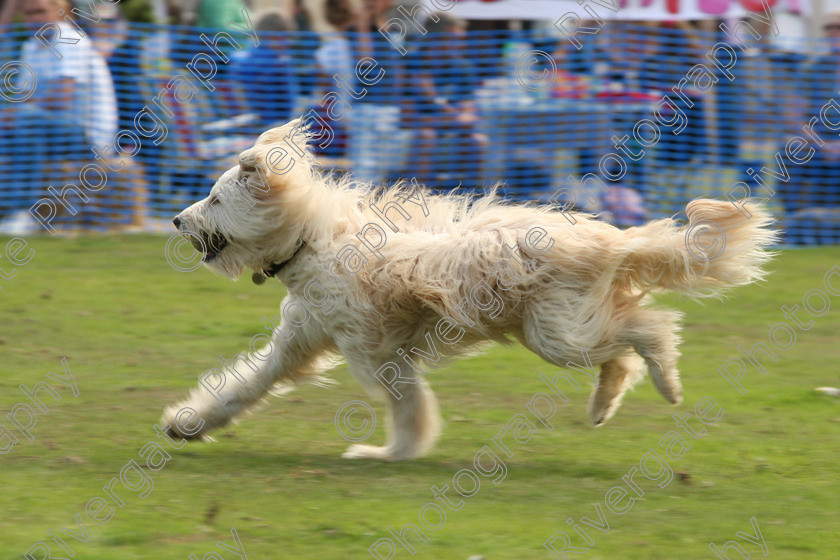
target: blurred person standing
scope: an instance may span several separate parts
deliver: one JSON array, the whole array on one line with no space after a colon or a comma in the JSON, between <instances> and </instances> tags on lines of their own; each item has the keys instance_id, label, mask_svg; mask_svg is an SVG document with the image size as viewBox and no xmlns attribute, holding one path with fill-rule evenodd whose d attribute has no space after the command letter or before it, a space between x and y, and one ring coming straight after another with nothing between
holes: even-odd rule
<instances>
[{"instance_id":1,"label":"blurred person standing","mask_svg":"<svg viewBox=\"0 0 840 560\"><path fill-rule=\"evenodd\" d=\"M246 7L242 0L201 0L197 9L195 25L204 28L221 29L234 24L242 26L246 23L242 12Z\"/></svg>"},{"instance_id":2,"label":"blurred person standing","mask_svg":"<svg viewBox=\"0 0 840 560\"><path fill-rule=\"evenodd\" d=\"M701 33L693 23L688 21L660 22L658 31L661 35L660 50L660 57L651 59L646 70L649 74L647 82L652 90L656 90L655 97L670 93L691 68L706 61L703 57L706 51L705 43L711 41L711 36L707 41L701 37ZM709 101L709 94L697 88L690 81L680 89L683 93L675 103L686 116L686 127L678 134L674 134L674 130L663 132L658 148L657 160L678 167L690 162L696 166L709 161L709 148L706 136L706 108Z\"/></svg>"},{"instance_id":3,"label":"blurred person standing","mask_svg":"<svg viewBox=\"0 0 840 560\"><path fill-rule=\"evenodd\" d=\"M241 11L249 6L241 0L152 0L154 9L159 16L165 13L170 20L169 23L176 25L191 26L215 29L221 29L231 23L241 24L245 22Z\"/></svg>"},{"instance_id":4,"label":"blurred person standing","mask_svg":"<svg viewBox=\"0 0 840 560\"><path fill-rule=\"evenodd\" d=\"M296 77L302 95L311 95L317 89L317 76L311 71L315 64L314 54L320 46L320 36L314 29L312 16L304 0L292 0L292 28L295 30L293 40L290 46Z\"/></svg>"},{"instance_id":5,"label":"blurred person standing","mask_svg":"<svg viewBox=\"0 0 840 560\"><path fill-rule=\"evenodd\" d=\"M322 88L326 91L333 89L333 75L355 77L354 70L353 51L347 33L357 20L357 15L350 0L326 0L324 8L326 21L334 28L325 34L318 49L315 54L315 58L322 76ZM351 98L343 89L340 94L347 103L352 103Z\"/></svg>"},{"instance_id":6,"label":"blurred person standing","mask_svg":"<svg viewBox=\"0 0 840 560\"><path fill-rule=\"evenodd\" d=\"M334 29L324 35L315 56L318 68L318 81L321 94L335 91L342 106L339 110L343 113L351 110L356 99L349 93L349 89L358 89L351 43L348 37L348 31L356 22L358 16L350 0L325 0L324 11L326 20ZM317 114L333 131L333 140L322 149L316 146L315 154L325 156L342 156L346 155L348 133L346 124L340 120L331 118L328 107L319 103L314 109ZM336 84L335 79L343 79L346 86L339 88Z\"/></svg>"},{"instance_id":7,"label":"blurred person standing","mask_svg":"<svg viewBox=\"0 0 840 560\"><path fill-rule=\"evenodd\" d=\"M572 65L569 61L572 55L573 46L566 40L562 39L557 42L554 48L551 52L551 58L554 64L550 66L554 69L554 78L550 92L551 96L555 98L578 99L587 98L590 94L587 81L585 76L576 72L577 69L569 70ZM547 67L545 70L550 71Z\"/></svg>"},{"instance_id":8,"label":"blurred person standing","mask_svg":"<svg viewBox=\"0 0 840 560\"><path fill-rule=\"evenodd\" d=\"M236 53L232 56L230 77L241 85L250 109L258 113L260 120L259 126L261 130L284 124L293 118L296 101L301 94L290 51L289 43L292 30L291 24L278 9L267 9L255 14L255 29L260 39L260 44Z\"/></svg>"},{"instance_id":9,"label":"blurred person standing","mask_svg":"<svg viewBox=\"0 0 840 560\"><path fill-rule=\"evenodd\" d=\"M61 55L60 60L33 35L21 48L20 61L30 66L37 76L37 85L25 82L30 78L21 72L16 76L18 89L34 88L31 97L24 102L7 105L0 115L0 157L12 165L11 183L15 192L5 200L6 212L28 208L51 184L58 189L78 173L77 163L90 156L90 147L109 145L117 129L117 103L110 72L104 59L86 34L76 43L55 45ZM67 0L19 0L25 24L34 31L49 23L55 24L63 37L79 37L78 32L58 14L71 14L71 6Z\"/></svg>"},{"instance_id":10,"label":"blurred person standing","mask_svg":"<svg viewBox=\"0 0 840 560\"><path fill-rule=\"evenodd\" d=\"M420 39L418 48L409 56L408 69L413 78L405 83L406 100L410 107L405 123L408 127L416 129L415 148L409 173L428 185L454 187L460 184L469 188L482 188L489 138L478 130L479 119L474 95L481 82L476 67L464 56L465 22L446 13L437 12L438 22L429 20L424 24L429 33Z\"/></svg>"},{"instance_id":11,"label":"blurred person standing","mask_svg":"<svg viewBox=\"0 0 840 560\"><path fill-rule=\"evenodd\" d=\"M599 93L620 96L627 96L666 86L669 76L663 76L669 65L669 61L674 55L662 49L663 37L656 22L636 21L609 21L605 29L604 38L607 43L595 52L595 63L592 69L596 79L600 84Z\"/></svg>"},{"instance_id":12,"label":"blurred person standing","mask_svg":"<svg viewBox=\"0 0 840 560\"><path fill-rule=\"evenodd\" d=\"M97 51L107 63L115 89L118 109L118 128L123 129L131 128L134 115L141 110L144 104L137 93L136 76L140 73L139 50L127 21L120 11L120 5L114 5L100 0L95 4L99 17L99 22L79 22L80 26L85 30Z\"/></svg>"},{"instance_id":13,"label":"blurred person standing","mask_svg":"<svg viewBox=\"0 0 840 560\"><path fill-rule=\"evenodd\" d=\"M777 188L786 212L789 215L809 207L840 206L840 142L836 130L832 130L818 122L821 109L830 99L836 99L840 84L840 11L835 11L826 16L823 28L828 52L816 59L804 68L800 79L806 98L806 110L805 119L817 117L818 121L813 128L814 132L824 144L820 146L813 145L815 153L812 159L803 165L789 165L790 180L785 183L779 183Z\"/></svg>"},{"instance_id":14,"label":"blurred person standing","mask_svg":"<svg viewBox=\"0 0 840 560\"><path fill-rule=\"evenodd\" d=\"M231 26L246 27L244 11L246 7L242 0L166 0L168 14L173 24L201 28L197 30L173 30L172 36L171 55L173 63L177 66L187 63L204 45L200 40L200 32L210 36ZM205 53L213 58L217 69L216 77L220 79L227 77L229 57L239 49L227 40L223 40L218 43L218 52Z\"/></svg>"},{"instance_id":15,"label":"blurred person standing","mask_svg":"<svg viewBox=\"0 0 840 560\"><path fill-rule=\"evenodd\" d=\"M783 99L780 81L785 72L779 61L780 54L771 42L772 26L770 22L762 22L749 17L742 22L761 36L755 39L739 58L734 74L736 78L731 81L718 71L719 82L716 86L719 119L718 128L721 137L719 145L724 164L738 166L740 175L739 180L749 183L751 178L745 171L750 168L757 170L771 160L780 140L786 134L795 130L795 120L791 120L787 105L790 100Z\"/></svg>"},{"instance_id":16,"label":"blurred person standing","mask_svg":"<svg viewBox=\"0 0 840 560\"><path fill-rule=\"evenodd\" d=\"M675 53L667 50L667 34L663 32L658 22L636 21L609 21L606 27L604 47L595 50L590 85L593 95L600 105L607 108L609 122L614 130L630 130L636 121L647 116L648 105L674 84L673 79L682 54L679 50ZM651 162L642 160L629 164L623 178L624 188L632 187L644 197L648 196L647 175ZM594 146L581 148L577 173L581 176L597 170L604 149ZM637 152L642 147L631 137L626 144L632 152ZM667 146L674 141L663 133L661 145ZM646 109L626 109L635 105ZM660 153L668 151L660 148Z\"/></svg>"},{"instance_id":17,"label":"blurred person standing","mask_svg":"<svg viewBox=\"0 0 840 560\"><path fill-rule=\"evenodd\" d=\"M227 29L235 25L240 28L246 27L244 11L246 7L241 0L200 0L196 16L196 26L200 28L206 28L214 30L220 30ZM217 75L219 79L227 78L230 67L224 57L230 58L239 49L228 41L220 41L219 49L223 55L213 54L218 71ZM195 52L199 47L200 43L195 43L189 52Z\"/></svg>"},{"instance_id":18,"label":"blurred person standing","mask_svg":"<svg viewBox=\"0 0 840 560\"><path fill-rule=\"evenodd\" d=\"M386 105L401 105L402 82L405 74L403 54L378 30L382 29L387 33L386 24L389 20L390 13L393 9L393 0L363 0L357 20L357 24L354 47L356 61L366 57L376 60L379 67L385 71L383 78L373 86L366 86L368 93L365 98L365 102Z\"/></svg>"}]
</instances>

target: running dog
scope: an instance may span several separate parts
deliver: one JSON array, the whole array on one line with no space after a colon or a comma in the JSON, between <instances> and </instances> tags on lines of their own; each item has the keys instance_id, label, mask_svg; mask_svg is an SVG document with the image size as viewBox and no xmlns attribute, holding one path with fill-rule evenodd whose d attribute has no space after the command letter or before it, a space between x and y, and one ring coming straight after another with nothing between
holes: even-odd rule
<instances>
[{"instance_id":1,"label":"running dog","mask_svg":"<svg viewBox=\"0 0 840 560\"><path fill-rule=\"evenodd\" d=\"M343 457L394 460L416 458L431 449L442 425L436 400L421 371L488 341L510 342L513 337L544 360L561 367L587 353L592 364L600 364L599 380L589 400L588 413L596 426L613 416L625 392L647 372L658 390L669 403L681 403L682 391L677 368L680 312L650 307L652 291L676 291L692 297L719 296L725 289L761 280L771 254L765 249L776 241L769 214L757 203L748 202L749 213L732 203L698 198L686 206L687 224L665 218L623 231L590 215L548 205L511 205L494 196L434 195L405 182L383 189L315 172L300 121L265 132L213 186L209 196L179 213L173 223L201 251L206 267L233 280L250 268L257 283L273 276L287 287L282 320L266 348L248 354L249 369L226 368L222 379L194 390L186 400L165 410L163 420L173 435L190 438L204 437L257 403L275 385L311 381L343 359L354 377L371 392L385 394L391 409L386 446L352 445Z\"/></svg>"}]
</instances>

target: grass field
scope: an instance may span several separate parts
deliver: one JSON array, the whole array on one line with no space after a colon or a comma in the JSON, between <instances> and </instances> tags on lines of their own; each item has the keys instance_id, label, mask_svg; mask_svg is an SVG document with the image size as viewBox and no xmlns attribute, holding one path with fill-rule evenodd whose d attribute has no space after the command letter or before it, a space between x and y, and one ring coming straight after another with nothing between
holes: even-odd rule
<instances>
[{"instance_id":1,"label":"grass field","mask_svg":"<svg viewBox=\"0 0 840 560\"><path fill-rule=\"evenodd\" d=\"M823 275L840 261L840 247L782 252L767 283L736 290L727 300L698 303L669 295L660 300L686 312L681 367L686 402L676 408L665 404L647 379L628 395L617 416L601 429L591 428L584 410L589 387L570 395L553 418L554 432L540 427L528 443L511 444L506 477L496 485L487 477L459 511L448 511L445 524L424 543L412 538L419 559L551 559L541 543L558 530L571 535L573 546L587 547L566 523L567 518L599 520L594 504L600 503L610 530L583 527L595 543L587 553L565 557L596 559L715 559L708 545L736 539L736 532L752 533L750 519L755 517L773 559L832 559L840 553L838 504L840 401L814 393L815 386L840 386L840 296L831 296L832 307L807 332L796 328L797 342L774 363L766 358L767 375L748 367L742 396L717 371L742 346L768 341L770 327L786 320L779 307L800 305L807 291L823 287ZM50 411L39 415L31 435L0 459L0 560L18 559L38 540L52 543L53 557L65 557L47 531L78 530L74 517L133 458L147 442L157 441L153 429L164 406L182 398L220 354L227 358L246 349L251 336L265 330L261 317L276 315L283 289L276 283L258 287L245 280L235 284L201 269L188 273L175 272L164 259L165 238L148 236L67 239L31 238L36 254L12 279L0 281L0 424L16 402L29 402L17 386L45 381L47 372L62 374L61 357L66 356L80 393L77 399L56 382L62 401L40 394ZM368 397L341 366L332 375L341 385L330 389L308 386L268 404L237 426L218 432L215 444L193 443L171 452L172 459L156 472L145 470L155 487L144 499L118 485L125 503L106 524L86 524L87 542L63 538L83 560L182 559L216 550L227 560L237 556L216 547L217 540L232 546L230 528L235 527L249 560L369 558L368 547L388 534L386 527L418 522L418 511L433 499L430 487L448 484L515 413L530 416L524 404L544 386L538 376L558 370L518 346L494 347L482 356L456 361L429 376L446 421L442 439L432 454L414 462L391 464L346 461L339 457L347 445L333 423L339 404L358 398L372 403L381 420L369 443L382 444L385 407ZM714 398L726 413L677 460L667 459L676 474L666 487L637 474L635 481L645 494L622 516L604 508L604 497L651 448L662 454L659 438L676 427L671 414L691 412L702 397ZM760 546L738 538L751 557L761 557ZM412 557L402 546L393 558Z\"/></svg>"}]
</instances>

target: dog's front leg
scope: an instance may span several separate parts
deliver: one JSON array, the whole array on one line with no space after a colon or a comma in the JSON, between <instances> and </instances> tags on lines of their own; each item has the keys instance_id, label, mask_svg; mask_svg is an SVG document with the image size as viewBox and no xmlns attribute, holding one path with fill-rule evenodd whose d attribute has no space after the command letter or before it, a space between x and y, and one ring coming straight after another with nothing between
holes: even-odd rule
<instances>
[{"instance_id":1,"label":"dog's front leg","mask_svg":"<svg viewBox=\"0 0 840 560\"><path fill-rule=\"evenodd\" d=\"M388 398L391 414L386 445L381 447L359 444L350 446L341 457L352 459L372 459L388 461L408 460L423 455L433 446L440 433L441 421L436 398L424 379L415 377L411 381L392 385L393 392L388 391Z\"/></svg>"},{"instance_id":2,"label":"dog's front leg","mask_svg":"<svg viewBox=\"0 0 840 560\"><path fill-rule=\"evenodd\" d=\"M286 379L290 381L304 381L323 369L323 361L318 359L331 348L324 334L310 321L301 327L292 326L285 318L270 341L263 349L236 360L223 370L212 370L199 377L200 385L190 393L187 399L166 409L161 420L171 434L189 439L202 437L211 431L227 424L234 418L256 403L279 381Z\"/></svg>"}]
</instances>

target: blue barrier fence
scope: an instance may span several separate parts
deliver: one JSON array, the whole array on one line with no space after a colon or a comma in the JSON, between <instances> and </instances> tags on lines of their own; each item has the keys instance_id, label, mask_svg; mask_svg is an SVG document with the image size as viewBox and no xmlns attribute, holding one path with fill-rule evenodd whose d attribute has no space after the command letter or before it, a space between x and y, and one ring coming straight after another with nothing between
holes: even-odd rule
<instances>
[{"instance_id":1,"label":"blue barrier fence","mask_svg":"<svg viewBox=\"0 0 840 560\"><path fill-rule=\"evenodd\" d=\"M98 28L76 44L56 44L61 60L32 37L35 30L9 26L0 36L0 224L19 223L27 213L37 228L138 228L161 222L207 194L215 179L264 130L305 114L323 134L315 147L321 166L380 183L408 177L437 189L481 190L501 181L505 195L518 200L556 200L597 212L622 227L681 212L688 200L703 195L740 201L747 192L769 200L791 244L840 243L840 158L839 47L817 40L782 50L761 38L739 44L724 36L661 26L609 23L598 35L586 36L580 50L544 30L419 34L397 44L378 34L318 36L310 32L260 33L258 41L242 32L132 24L118 29Z\"/></svg>"}]
</instances>

